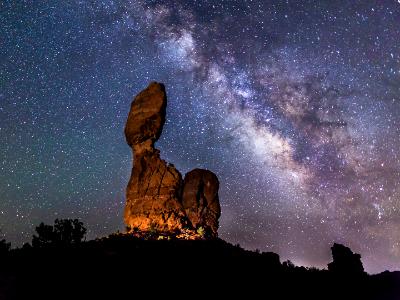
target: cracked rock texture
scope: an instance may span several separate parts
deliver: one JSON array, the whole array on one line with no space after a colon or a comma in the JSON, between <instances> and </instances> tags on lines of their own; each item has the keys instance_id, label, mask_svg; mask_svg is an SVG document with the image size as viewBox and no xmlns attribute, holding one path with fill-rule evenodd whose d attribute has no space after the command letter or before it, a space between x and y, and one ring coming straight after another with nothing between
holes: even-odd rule
<instances>
[{"instance_id":1,"label":"cracked rock texture","mask_svg":"<svg viewBox=\"0 0 400 300\"><path fill-rule=\"evenodd\" d=\"M167 100L164 84L152 82L148 87L137 95L132 103L125 128L126 141L133 151L133 166L130 180L127 187L126 196L127 200L125 209L124 218L126 225L135 230L144 231L177 232L184 230L191 230L195 233L201 226L209 237L217 237L218 219L220 215L220 207L218 197L218 190L219 184L217 176L209 170L195 169L187 174L183 183L181 175L177 169L160 158L159 150L154 148L154 143L160 137L165 120Z\"/></svg>"}]
</instances>

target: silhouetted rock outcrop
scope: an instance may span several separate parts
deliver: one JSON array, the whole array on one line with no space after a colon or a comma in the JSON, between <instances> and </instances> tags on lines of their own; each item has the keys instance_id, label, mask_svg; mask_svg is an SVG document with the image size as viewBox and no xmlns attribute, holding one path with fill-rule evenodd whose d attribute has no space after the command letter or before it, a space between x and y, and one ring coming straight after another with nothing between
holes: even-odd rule
<instances>
[{"instance_id":1,"label":"silhouetted rock outcrop","mask_svg":"<svg viewBox=\"0 0 400 300\"><path fill-rule=\"evenodd\" d=\"M165 120L167 100L164 84L152 82L148 87L137 95L132 103L125 129L126 141L133 151L133 165L131 177L128 184L126 194L127 200L124 217L127 226L135 230L144 231L175 232L191 230L194 234L199 227L209 230L210 236L216 237L220 212L218 196L218 179L211 171L201 170L189 171L189 179L184 181L187 188L183 188L182 176L177 169L160 158L159 150L154 148L154 143L160 137ZM182 206L182 190L184 190L187 196ZM192 171L196 176L190 175ZM198 192L200 198L196 199Z\"/></svg>"},{"instance_id":2,"label":"silhouetted rock outcrop","mask_svg":"<svg viewBox=\"0 0 400 300\"><path fill-rule=\"evenodd\" d=\"M335 243L331 248L333 260L334 261L328 264L328 270L332 272L349 275L352 274L360 274L364 273L364 269L361 260L361 254L353 253L350 248L340 244Z\"/></svg>"}]
</instances>

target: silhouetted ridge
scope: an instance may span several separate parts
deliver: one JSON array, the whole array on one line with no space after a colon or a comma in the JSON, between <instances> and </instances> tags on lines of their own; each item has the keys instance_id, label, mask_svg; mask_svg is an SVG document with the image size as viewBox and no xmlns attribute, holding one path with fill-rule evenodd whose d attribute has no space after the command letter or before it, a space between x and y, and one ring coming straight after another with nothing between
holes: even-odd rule
<instances>
[{"instance_id":1,"label":"silhouetted ridge","mask_svg":"<svg viewBox=\"0 0 400 300\"><path fill-rule=\"evenodd\" d=\"M77 220L57 220L53 225L39 224L33 239L47 242L28 244L21 248L9 250L9 244L3 240L0 245L5 245L0 252L0 299L51 299L58 298L83 299L104 298L108 294L110 299L120 298L159 297L189 298L193 295L205 297L218 297L222 298L243 296L247 298L261 297L268 299L399 299L400 291L400 272L386 272L371 276L363 272L360 256L343 245L334 244L332 248L333 262L329 264L329 270L299 267L288 261L281 263L279 255L271 252L250 251L242 249L239 245L234 246L220 239L184 240L171 236L167 239L160 239L158 233L154 235L149 232L142 232L140 236L119 233L91 241L84 241L85 226Z\"/></svg>"}]
</instances>

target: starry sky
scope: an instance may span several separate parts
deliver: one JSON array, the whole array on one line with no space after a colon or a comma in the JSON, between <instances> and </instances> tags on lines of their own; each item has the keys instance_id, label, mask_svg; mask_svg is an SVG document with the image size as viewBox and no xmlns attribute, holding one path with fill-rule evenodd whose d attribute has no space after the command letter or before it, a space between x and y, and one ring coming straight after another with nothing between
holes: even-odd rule
<instances>
[{"instance_id":1,"label":"starry sky","mask_svg":"<svg viewBox=\"0 0 400 300\"><path fill-rule=\"evenodd\" d=\"M122 214L125 202L124 194L132 162L130 149L125 142L123 128L133 96L154 80L166 84L168 98L167 119L162 136L156 145L164 159L174 164L183 174L196 167L211 169L219 176L222 213L219 233L221 238L249 249L275 252L299 265L324 267L330 259L330 246L335 242L343 243L360 254L367 272L400 269L400 42L400 4L398 0L254 1L194 1L8 1L0 2L0 234L16 246L31 240L33 229L42 221L52 223L55 218L79 218L88 226L89 239L124 229Z\"/></svg>"}]
</instances>

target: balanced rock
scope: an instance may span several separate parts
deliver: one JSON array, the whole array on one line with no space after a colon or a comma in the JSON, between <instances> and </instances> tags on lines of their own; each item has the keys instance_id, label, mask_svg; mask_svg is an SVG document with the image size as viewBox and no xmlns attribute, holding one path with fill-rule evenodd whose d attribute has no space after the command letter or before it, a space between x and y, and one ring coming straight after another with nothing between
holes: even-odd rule
<instances>
[{"instance_id":1,"label":"balanced rock","mask_svg":"<svg viewBox=\"0 0 400 300\"><path fill-rule=\"evenodd\" d=\"M183 236L187 236L188 231L193 233L192 236L196 236L201 226L205 232L200 232L200 236L216 237L220 212L218 193L219 182L217 176L210 171L198 169L193 170L186 175L184 185L181 175L177 169L160 158L159 150L154 148L154 144L160 137L165 120L167 100L164 84L152 82L148 87L137 95L132 102L125 129L126 141L133 151L133 164L131 176L126 191L127 200L124 215L125 224L130 228L140 232L153 231L168 233L180 233L184 232Z\"/></svg>"},{"instance_id":2,"label":"balanced rock","mask_svg":"<svg viewBox=\"0 0 400 300\"><path fill-rule=\"evenodd\" d=\"M178 170L172 165L167 163L160 158L159 150L154 148L154 142L159 138L165 121L166 107L167 100L164 85L153 82L143 91L137 95L132 103L125 129L126 142L133 148L133 166L131 176L127 188L126 195L127 199L124 216L125 222L130 228L135 228L144 231L152 230L163 231L181 230L186 224L186 217L180 199L182 184L182 177Z\"/></svg>"},{"instance_id":3,"label":"balanced rock","mask_svg":"<svg viewBox=\"0 0 400 300\"><path fill-rule=\"evenodd\" d=\"M218 222L221 212L218 194L219 184L217 176L212 171L201 169L194 169L185 175L182 200L183 207L187 216L193 227L197 229L201 227L206 231L208 235L217 236Z\"/></svg>"}]
</instances>

